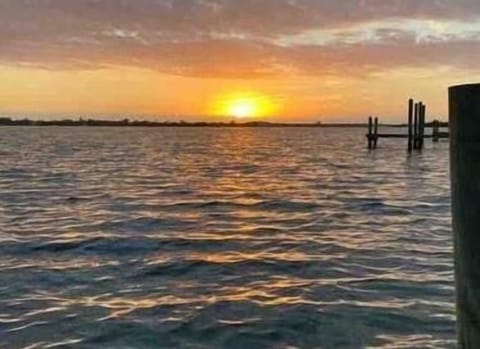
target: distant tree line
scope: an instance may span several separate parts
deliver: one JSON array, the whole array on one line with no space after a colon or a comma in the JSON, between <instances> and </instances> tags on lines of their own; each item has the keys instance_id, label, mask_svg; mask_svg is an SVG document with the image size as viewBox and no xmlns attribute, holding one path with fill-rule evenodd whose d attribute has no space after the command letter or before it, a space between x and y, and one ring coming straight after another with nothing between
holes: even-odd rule
<instances>
[{"instance_id":1,"label":"distant tree line","mask_svg":"<svg viewBox=\"0 0 480 349\"><path fill-rule=\"evenodd\" d=\"M32 120L27 118L21 119L14 119L7 117L0 117L0 126L52 126L75 127L81 126L100 127L322 127L326 128L331 127L366 127L366 123L324 123L320 122L314 123L276 123L261 121L254 121L238 123L234 121L228 122L197 122L175 121L159 121L136 120L125 119L121 120L110 120L88 119L79 118L74 120L70 119L54 120ZM401 124L393 125L384 125L384 126L401 127L406 125ZM442 122L440 127L448 127L448 123ZM427 123L425 127L431 127L433 123Z\"/></svg>"},{"instance_id":2,"label":"distant tree line","mask_svg":"<svg viewBox=\"0 0 480 349\"><path fill-rule=\"evenodd\" d=\"M276 123L261 121L255 121L239 123L234 121L228 122L197 122L175 121L160 121L133 120L127 119L119 120L79 119L74 120L70 119L56 120L32 120L27 118L21 119L13 119L3 116L0 120L0 126L60 126L69 127L86 126L109 127L307 127L363 127L364 124L349 123L345 124L322 124L321 122L313 123Z\"/></svg>"}]
</instances>

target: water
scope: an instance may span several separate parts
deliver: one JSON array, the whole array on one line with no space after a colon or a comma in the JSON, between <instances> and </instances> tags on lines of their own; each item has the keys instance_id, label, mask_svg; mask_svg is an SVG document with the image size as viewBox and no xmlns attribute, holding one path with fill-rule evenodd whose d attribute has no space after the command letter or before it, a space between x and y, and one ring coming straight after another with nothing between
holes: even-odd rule
<instances>
[{"instance_id":1,"label":"water","mask_svg":"<svg viewBox=\"0 0 480 349\"><path fill-rule=\"evenodd\" d=\"M0 128L0 348L253 348L455 348L454 296L447 143L428 144L424 153L406 157L404 140L381 141L378 151L367 152L361 129L209 129L23 128Z\"/></svg>"}]
</instances>

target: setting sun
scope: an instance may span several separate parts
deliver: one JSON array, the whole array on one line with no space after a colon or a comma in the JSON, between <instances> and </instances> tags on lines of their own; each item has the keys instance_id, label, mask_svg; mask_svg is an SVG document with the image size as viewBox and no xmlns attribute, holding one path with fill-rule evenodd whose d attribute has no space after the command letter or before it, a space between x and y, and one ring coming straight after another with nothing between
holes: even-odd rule
<instances>
[{"instance_id":1,"label":"setting sun","mask_svg":"<svg viewBox=\"0 0 480 349\"><path fill-rule=\"evenodd\" d=\"M257 107L253 101L249 100L237 100L239 101L234 101L230 107L229 114L237 118L246 118L251 117L255 115L257 110L256 111Z\"/></svg>"},{"instance_id":2,"label":"setting sun","mask_svg":"<svg viewBox=\"0 0 480 349\"><path fill-rule=\"evenodd\" d=\"M234 117L239 119L246 118L260 118L272 116L278 107L276 102L270 97L259 93L249 92L245 92L243 93L236 93L224 95L216 98L214 102L213 101L212 111L215 115L220 116Z\"/></svg>"}]
</instances>

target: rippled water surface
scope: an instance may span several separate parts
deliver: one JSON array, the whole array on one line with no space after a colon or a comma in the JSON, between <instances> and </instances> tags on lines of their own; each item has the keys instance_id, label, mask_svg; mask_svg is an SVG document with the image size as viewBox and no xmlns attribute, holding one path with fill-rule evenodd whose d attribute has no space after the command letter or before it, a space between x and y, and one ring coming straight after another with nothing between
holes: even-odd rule
<instances>
[{"instance_id":1,"label":"rippled water surface","mask_svg":"<svg viewBox=\"0 0 480 349\"><path fill-rule=\"evenodd\" d=\"M234 129L0 128L0 348L180 348L277 349L310 348L454 348L455 327L447 143L430 144L422 154L406 155L404 140L380 141L381 148L374 152L366 151L362 129Z\"/></svg>"}]
</instances>

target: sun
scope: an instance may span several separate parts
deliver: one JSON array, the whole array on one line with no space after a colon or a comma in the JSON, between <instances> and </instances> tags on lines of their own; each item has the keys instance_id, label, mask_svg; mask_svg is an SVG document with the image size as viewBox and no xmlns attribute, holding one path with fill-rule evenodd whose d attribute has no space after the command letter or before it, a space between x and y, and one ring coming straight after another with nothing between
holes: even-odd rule
<instances>
[{"instance_id":1,"label":"sun","mask_svg":"<svg viewBox=\"0 0 480 349\"><path fill-rule=\"evenodd\" d=\"M254 101L250 100L235 100L237 101L232 101L230 106L229 107L229 114L234 117L239 118L247 118L255 116L258 112L259 107L255 103Z\"/></svg>"},{"instance_id":2,"label":"sun","mask_svg":"<svg viewBox=\"0 0 480 349\"><path fill-rule=\"evenodd\" d=\"M225 117L231 117L239 119L256 118L262 118L272 116L277 110L277 104L274 99L267 95L256 92L237 92L217 96L212 102L212 106L210 109L214 115Z\"/></svg>"}]
</instances>

